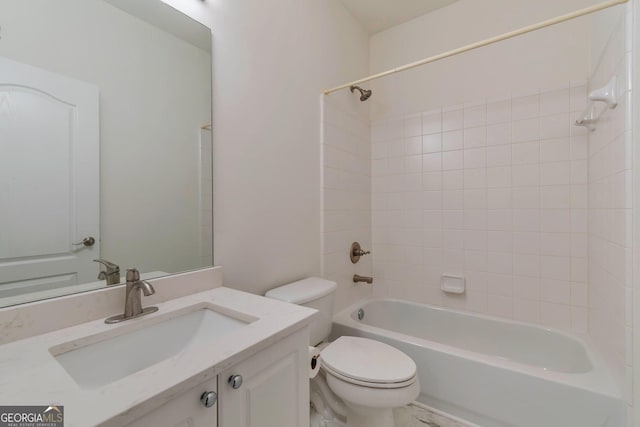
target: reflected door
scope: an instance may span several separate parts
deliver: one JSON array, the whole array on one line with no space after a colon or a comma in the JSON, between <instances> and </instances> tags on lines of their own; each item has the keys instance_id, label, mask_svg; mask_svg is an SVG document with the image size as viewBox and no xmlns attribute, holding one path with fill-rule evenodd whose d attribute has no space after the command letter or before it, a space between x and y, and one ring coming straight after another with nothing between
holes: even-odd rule
<instances>
[{"instance_id":1,"label":"reflected door","mask_svg":"<svg viewBox=\"0 0 640 427\"><path fill-rule=\"evenodd\" d=\"M0 57L0 296L9 297L27 292L46 292L53 289L96 280L97 266L92 260L99 257L99 132L98 87ZM76 244L89 237L95 238L95 245Z\"/></svg>"}]
</instances>

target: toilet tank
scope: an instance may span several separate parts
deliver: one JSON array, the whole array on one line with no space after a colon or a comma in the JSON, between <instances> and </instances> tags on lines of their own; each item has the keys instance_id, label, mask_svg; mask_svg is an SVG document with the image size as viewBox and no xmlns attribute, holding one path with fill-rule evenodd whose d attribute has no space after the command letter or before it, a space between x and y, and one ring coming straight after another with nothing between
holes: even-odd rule
<instances>
[{"instance_id":1,"label":"toilet tank","mask_svg":"<svg viewBox=\"0 0 640 427\"><path fill-rule=\"evenodd\" d=\"M266 297L300 305L318 310L312 321L310 328L310 345L315 345L323 341L328 338L331 329L334 300L334 296L337 285L335 282L315 277L311 277L272 289L265 294Z\"/></svg>"}]
</instances>

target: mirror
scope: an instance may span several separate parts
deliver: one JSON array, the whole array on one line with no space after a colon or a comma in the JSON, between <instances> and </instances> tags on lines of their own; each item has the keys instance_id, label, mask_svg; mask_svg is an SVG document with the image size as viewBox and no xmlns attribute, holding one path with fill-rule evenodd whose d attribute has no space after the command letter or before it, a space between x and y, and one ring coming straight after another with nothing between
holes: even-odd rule
<instances>
[{"instance_id":1,"label":"mirror","mask_svg":"<svg viewBox=\"0 0 640 427\"><path fill-rule=\"evenodd\" d=\"M138 268L145 279L212 265L211 108L211 30L159 0L3 0L0 4L0 307L100 288L110 283L121 283L127 268ZM99 264L97 258L113 264Z\"/></svg>"}]
</instances>

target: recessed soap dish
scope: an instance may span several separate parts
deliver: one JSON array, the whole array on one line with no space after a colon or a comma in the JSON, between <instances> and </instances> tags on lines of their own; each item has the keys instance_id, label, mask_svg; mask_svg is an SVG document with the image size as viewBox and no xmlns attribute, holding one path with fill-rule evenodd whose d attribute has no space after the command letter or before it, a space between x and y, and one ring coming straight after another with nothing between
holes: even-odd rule
<instances>
[{"instance_id":1,"label":"recessed soap dish","mask_svg":"<svg viewBox=\"0 0 640 427\"><path fill-rule=\"evenodd\" d=\"M459 276L441 275L441 290L447 293L456 294L463 294L465 291L465 278Z\"/></svg>"}]
</instances>

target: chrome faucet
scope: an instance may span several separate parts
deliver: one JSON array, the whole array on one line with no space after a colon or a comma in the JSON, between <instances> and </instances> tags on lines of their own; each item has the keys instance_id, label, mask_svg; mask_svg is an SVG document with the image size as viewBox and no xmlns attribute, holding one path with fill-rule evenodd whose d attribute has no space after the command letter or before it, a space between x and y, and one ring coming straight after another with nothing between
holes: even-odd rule
<instances>
[{"instance_id":1,"label":"chrome faucet","mask_svg":"<svg viewBox=\"0 0 640 427\"><path fill-rule=\"evenodd\" d=\"M372 284L373 282L373 277L363 276L359 276L361 275L354 274L353 278L353 282L356 283L363 282L368 284Z\"/></svg>"},{"instance_id":2,"label":"chrome faucet","mask_svg":"<svg viewBox=\"0 0 640 427\"><path fill-rule=\"evenodd\" d=\"M97 262L105 266L106 270L102 270L99 272L98 279L101 280L106 280L107 286L116 285L120 283L120 270L119 266L113 263L103 259L95 259L94 262Z\"/></svg>"},{"instance_id":3,"label":"chrome faucet","mask_svg":"<svg viewBox=\"0 0 640 427\"><path fill-rule=\"evenodd\" d=\"M126 279L125 304L124 313L106 319L105 323L110 324L117 323L134 318L155 312L159 309L155 306L142 308L141 299L141 291L146 296L154 295L155 291L152 285L148 282L144 280L140 280L140 274L138 270L134 269L127 269Z\"/></svg>"}]
</instances>

